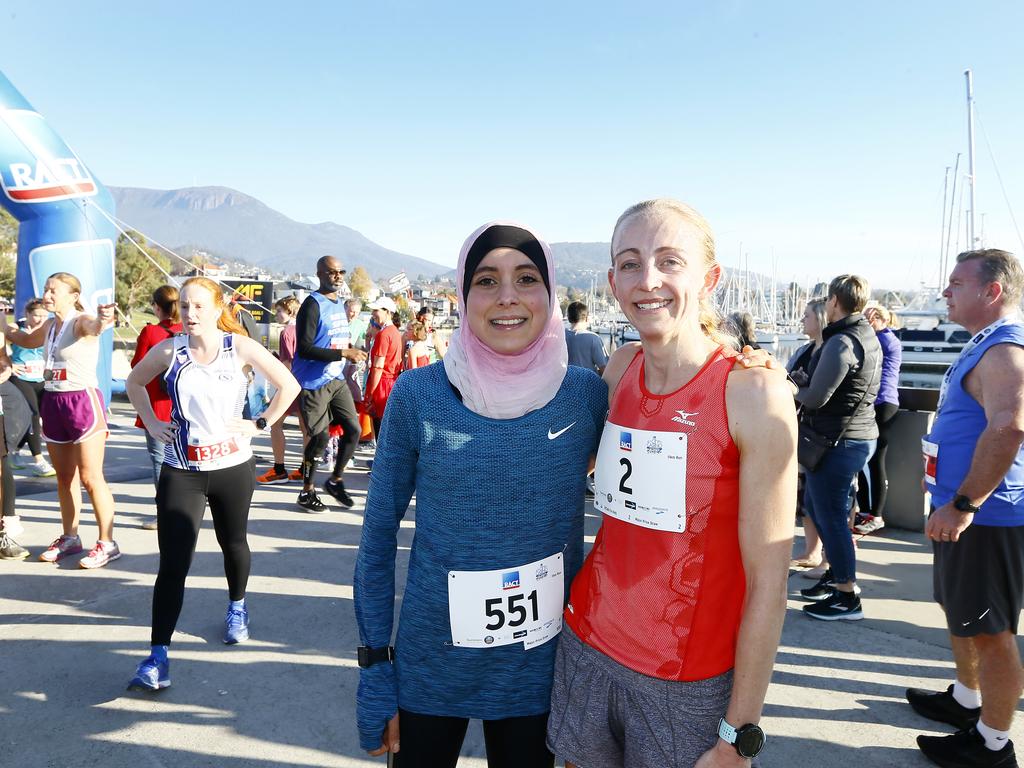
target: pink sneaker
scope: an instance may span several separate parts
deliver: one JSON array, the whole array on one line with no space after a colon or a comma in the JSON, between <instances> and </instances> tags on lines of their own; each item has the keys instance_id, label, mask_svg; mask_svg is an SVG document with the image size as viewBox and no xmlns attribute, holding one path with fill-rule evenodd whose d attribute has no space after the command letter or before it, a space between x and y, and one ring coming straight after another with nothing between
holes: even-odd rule
<instances>
[{"instance_id":1,"label":"pink sneaker","mask_svg":"<svg viewBox=\"0 0 1024 768\"><path fill-rule=\"evenodd\" d=\"M68 556L81 553L83 549L81 542L80 537L76 535L61 535L43 552L39 555L39 560L46 562L56 562Z\"/></svg>"},{"instance_id":2,"label":"pink sneaker","mask_svg":"<svg viewBox=\"0 0 1024 768\"><path fill-rule=\"evenodd\" d=\"M110 562L119 558L121 554L116 542L105 543L98 541L93 549L84 557L79 562L79 567L87 569L93 569L102 567L106 565Z\"/></svg>"}]
</instances>

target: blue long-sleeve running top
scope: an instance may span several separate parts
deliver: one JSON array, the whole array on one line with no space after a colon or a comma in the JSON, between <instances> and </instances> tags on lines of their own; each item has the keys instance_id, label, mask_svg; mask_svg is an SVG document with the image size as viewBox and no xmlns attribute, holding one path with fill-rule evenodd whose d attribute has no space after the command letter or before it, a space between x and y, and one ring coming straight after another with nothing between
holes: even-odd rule
<instances>
[{"instance_id":1,"label":"blue long-sleeve running top","mask_svg":"<svg viewBox=\"0 0 1024 768\"><path fill-rule=\"evenodd\" d=\"M474 583L479 571L500 571L500 581L485 595L490 625L513 622L537 608L525 593L517 600L507 600L528 588L529 582L558 572L552 567L534 565L528 573L517 568L561 553L564 598L582 561L585 479L589 457L596 452L607 409L607 386L592 371L570 366L556 396L544 407L516 419L498 420L481 416L464 407L449 384L442 362L401 374L389 399L372 474L354 580L356 613L361 643L375 648L392 645L397 531L415 492L415 529L396 639L395 664L379 663L360 672L357 708L361 747L379 748L383 729L398 707L422 714L491 719L540 714L549 710L556 636L527 648L528 640L499 645L500 632L474 634L454 627L448 604L455 581Z\"/></svg>"}]
</instances>

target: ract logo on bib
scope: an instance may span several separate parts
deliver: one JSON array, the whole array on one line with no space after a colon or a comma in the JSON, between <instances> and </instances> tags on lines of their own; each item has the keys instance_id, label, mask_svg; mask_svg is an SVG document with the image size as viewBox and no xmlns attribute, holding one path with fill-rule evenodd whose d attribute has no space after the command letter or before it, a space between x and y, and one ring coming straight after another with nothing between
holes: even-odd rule
<instances>
[{"instance_id":1,"label":"ract logo on bib","mask_svg":"<svg viewBox=\"0 0 1024 768\"><path fill-rule=\"evenodd\" d=\"M632 441L630 432L622 431L620 433L619 446L621 450L628 451L632 451Z\"/></svg>"},{"instance_id":2,"label":"ract logo on bib","mask_svg":"<svg viewBox=\"0 0 1024 768\"><path fill-rule=\"evenodd\" d=\"M519 570L508 572L502 574L502 589L505 590L520 588L520 581Z\"/></svg>"}]
</instances>

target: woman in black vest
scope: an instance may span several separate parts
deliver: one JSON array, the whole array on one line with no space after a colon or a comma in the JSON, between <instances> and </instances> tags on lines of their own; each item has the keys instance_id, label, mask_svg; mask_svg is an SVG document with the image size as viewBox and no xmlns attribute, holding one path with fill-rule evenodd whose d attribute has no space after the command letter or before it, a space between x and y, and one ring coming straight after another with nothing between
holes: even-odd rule
<instances>
[{"instance_id":1,"label":"woman in black vest","mask_svg":"<svg viewBox=\"0 0 1024 768\"><path fill-rule=\"evenodd\" d=\"M808 385L797 388L796 399L802 406L802 429L809 428L834 444L814 470L805 467L805 508L815 522L830 566L816 585L800 592L814 603L803 608L813 618L828 620L854 620L863 618L856 578L856 555L848 522L851 483L874 452L878 435L874 414L874 401L878 393L881 370L881 349L873 330L861 313L870 296L867 281L856 275L841 275L830 282L826 307L827 326L822 330L823 343L810 362Z\"/></svg>"}]
</instances>

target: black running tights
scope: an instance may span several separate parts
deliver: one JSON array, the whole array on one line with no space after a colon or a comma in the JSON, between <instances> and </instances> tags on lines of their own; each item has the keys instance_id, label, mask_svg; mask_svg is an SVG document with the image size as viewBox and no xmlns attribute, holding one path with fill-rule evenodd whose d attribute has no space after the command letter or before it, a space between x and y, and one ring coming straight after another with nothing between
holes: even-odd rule
<instances>
[{"instance_id":1,"label":"black running tights","mask_svg":"<svg viewBox=\"0 0 1024 768\"><path fill-rule=\"evenodd\" d=\"M859 473L857 491L857 501L861 512L882 517L887 500L888 482L886 468L886 460L889 436L893 422L898 414L899 406L891 403L880 403L875 405L875 417L879 433L876 449L865 469ZM865 470L869 475L865 478Z\"/></svg>"},{"instance_id":2,"label":"black running tights","mask_svg":"<svg viewBox=\"0 0 1024 768\"><path fill-rule=\"evenodd\" d=\"M469 720L464 718L417 714L400 708L399 727L400 751L394 755L394 768L456 768ZM554 768L554 758L546 746L548 713L540 715L483 721L483 725L487 754L488 768Z\"/></svg>"},{"instance_id":3,"label":"black running tights","mask_svg":"<svg viewBox=\"0 0 1024 768\"><path fill-rule=\"evenodd\" d=\"M208 502L211 511L217 540L223 553L225 571L231 600L241 600L245 595L250 568L250 552L246 538L249 509L255 483L254 463L250 461L233 467L205 472L186 471L163 465L157 489L158 536L160 555L159 569L154 589L151 641L153 645L169 645L183 604L185 582L194 553L204 512Z\"/></svg>"},{"instance_id":4,"label":"black running tights","mask_svg":"<svg viewBox=\"0 0 1024 768\"><path fill-rule=\"evenodd\" d=\"M38 456L43 454L41 438L41 424L39 412L40 400L44 392L44 381L37 382L25 381L15 376L10 379L14 385L24 396L31 411L31 428L21 440L18 446L19 449L27 443L33 456Z\"/></svg>"}]
</instances>

